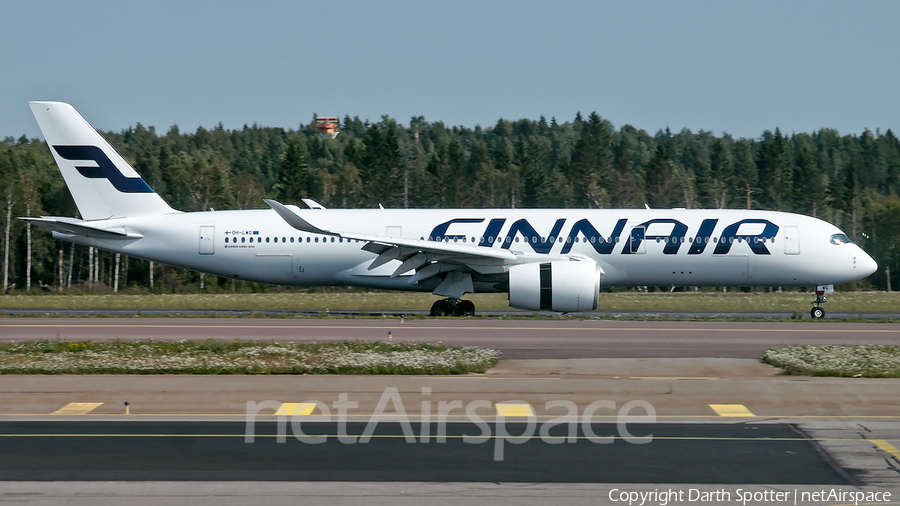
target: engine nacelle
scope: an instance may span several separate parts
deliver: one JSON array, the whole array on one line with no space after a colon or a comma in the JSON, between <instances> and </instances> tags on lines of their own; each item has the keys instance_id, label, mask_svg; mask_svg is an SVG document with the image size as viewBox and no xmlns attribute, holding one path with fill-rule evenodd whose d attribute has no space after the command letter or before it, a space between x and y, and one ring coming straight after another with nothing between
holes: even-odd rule
<instances>
[{"instance_id":1,"label":"engine nacelle","mask_svg":"<svg viewBox=\"0 0 900 506\"><path fill-rule=\"evenodd\" d=\"M590 311L597 309L602 269L594 261L570 261L563 260L544 263L531 263L512 266L509 270L509 305L521 309L538 310L549 310L563 312Z\"/></svg>"}]
</instances>

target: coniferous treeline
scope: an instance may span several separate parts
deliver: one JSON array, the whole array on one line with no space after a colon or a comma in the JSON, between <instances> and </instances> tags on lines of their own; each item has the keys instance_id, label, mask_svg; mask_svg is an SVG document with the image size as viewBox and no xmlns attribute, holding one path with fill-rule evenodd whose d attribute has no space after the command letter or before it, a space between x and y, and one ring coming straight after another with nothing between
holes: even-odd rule
<instances>
[{"instance_id":1,"label":"coniferous treeline","mask_svg":"<svg viewBox=\"0 0 900 506\"><path fill-rule=\"evenodd\" d=\"M291 204L306 196L328 207L507 207L661 208L665 207L759 209L790 211L816 216L840 226L877 259L882 269L890 267L893 289L900 284L900 141L891 130L842 135L831 129L787 135L776 129L753 140L701 132L660 130L653 135L627 124L617 129L594 112L584 119L580 113L571 121L500 120L492 127L465 128L413 117L407 127L386 116L375 123L345 116L337 139L320 138L314 122L294 130L253 125L232 131L219 126L183 134L173 125L164 136L143 125L104 135L129 160L148 183L174 207L185 211L264 208L262 199L272 197ZM60 243L14 218L21 215L75 216L77 211L45 143L24 137L0 143L0 203L2 207L4 288L83 286L91 271L88 248ZM155 289L173 291L197 288L198 275L158 265ZM120 263L120 286L150 286L149 263L131 259ZM111 254L100 254L94 279L110 287L116 274ZM884 289L889 285L883 269L861 285Z\"/></svg>"}]
</instances>

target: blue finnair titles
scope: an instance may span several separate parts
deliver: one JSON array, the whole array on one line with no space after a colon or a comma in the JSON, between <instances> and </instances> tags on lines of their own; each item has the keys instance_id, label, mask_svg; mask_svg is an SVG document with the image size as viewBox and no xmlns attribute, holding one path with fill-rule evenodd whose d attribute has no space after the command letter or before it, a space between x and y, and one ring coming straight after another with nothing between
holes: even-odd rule
<instances>
[{"instance_id":1,"label":"blue finnair titles","mask_svg":"<svg viewBox=\"0 0 900 506\"><path fill-rule=\"evenodd\" d=\"M518 219L500 236L507 218L492 218L478 239L479 245L490 247L499 240L503 249L510 249L521 236L525 246L536 254L548 255L557 242L562 243L560 254L564 255L570 253L575 245L581 242L588 244L599 255L613 254L629 219L624 218L618 219L609 235L605 238L588 219L580 219L562 235L567 220L563 218L556 219L551 230L542 234L526 219ZM663 242L662 255L677 255L687 243L691 244L686 248L688 256L702 254L711 241L711 236L719 219L703 219L695 234L688 237L689 227L675 218L654 218L633 226L627 240L617 252L623 254L635 254L641 252L643 241ZM716 255L727 254L735 243L747 243L752 254L761 255L771 254L765 244L774 241L780 227L766 219L742 219L723 228L718 236L712 239ZM439 241L467 242L468 234L448 234L451 224L476 224L485 222L485 218L455 218L434 226L427 240ZM672 225L664 233L648 234L646 230L653 225ZM757 233L740 232L742 225L762 225Z\"/></svg>"},{"instance_id":2,"label":"blue finnair titles","mask_svg":"<svg viewBox=\"0 0 900 506\"><path fill-rule=\"evenodd\" d=\"M816 286L818 292L811 315L822 318L821 302L834 285L862 279L878 269L874 261L835 226L812 217L770 211L649 209L583 210L460 210L329 210L309 200L309 210L266 200L271 209L181 213L170 208L120 155L70 105L57 102L31 102L32 109L83 218L55 217L23 218L51 231L56 238L229 278L277 284L306 286L339 285L431 292L444 298L433 303L431 315L474 315L474 305L461 297L474 292L508 292L510 306L533 310L590 311L597 307L601 283L610 286L661 285L690 286Z\"/></svg>"}]
</instances>

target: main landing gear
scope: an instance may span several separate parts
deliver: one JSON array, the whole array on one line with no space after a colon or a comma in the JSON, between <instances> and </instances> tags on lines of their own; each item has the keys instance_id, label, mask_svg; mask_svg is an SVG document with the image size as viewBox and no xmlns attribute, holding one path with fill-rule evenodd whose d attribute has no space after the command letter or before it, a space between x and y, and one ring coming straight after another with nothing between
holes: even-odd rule
<instances>
[{"instance_id":1,"label":"main landing gear","mask_svg":"<svg viewBox=\"0 0 900 506\"><path fill-rule=\"evenodd\" d=\"M431 316L474 316L475 311L475 307L472 301L449 298L436 301L431 308L430 313Z\"/></svg>"}]
</instances>

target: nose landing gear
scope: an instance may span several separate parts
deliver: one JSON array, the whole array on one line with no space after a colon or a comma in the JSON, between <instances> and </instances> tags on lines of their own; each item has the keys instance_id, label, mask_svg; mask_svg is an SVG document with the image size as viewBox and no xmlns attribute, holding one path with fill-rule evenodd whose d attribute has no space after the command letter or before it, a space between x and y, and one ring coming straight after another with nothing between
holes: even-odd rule
<instances>
[{"instance_id":1,"label":"nose landing gear","mask_svg":"<svg viewBox=\"0 0 900 506\"><path fill-rule=\"evenodd\" d=\"M810 314L813 319L820 319L824 318L825 312L820 305L823 303L827 302L825 295L827 293L833 293L834 291L833 285L818 285L816 288L816 300L812 303L814 307L811 309Z\"/></svg>"},{"instance_id":2,"label":"nose landing gear","mask_svg":"<svg viewBox=\"0 0 900 506\"><path fill-rule=\"evenodd\" d=\"M431 308L430 313L431 316L474 316L475 310L475 306L471 301L450 298L436 301Z\"/></svg>"}]
</instances>

